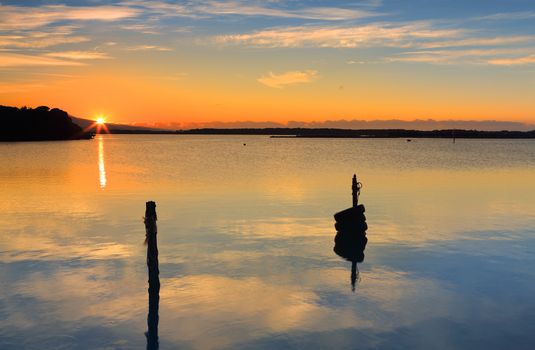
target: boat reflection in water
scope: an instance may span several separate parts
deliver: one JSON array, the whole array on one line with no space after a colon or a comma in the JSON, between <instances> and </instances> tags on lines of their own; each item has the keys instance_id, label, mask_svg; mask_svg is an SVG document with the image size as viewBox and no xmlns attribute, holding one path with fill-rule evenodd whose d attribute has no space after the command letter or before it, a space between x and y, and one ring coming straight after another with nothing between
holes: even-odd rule
<instances>
[{"instance_id":1,"label":"boat reflection in water","mask_svg":"<svg viewBox=\"0 0 535 350\"><path fill-rule=\"evenodd\" d=\"M361 184L357 182L356 175L353 178L353 206L335 214L335 227L337 231L334 241L335 241L334 252L341 257L352 262L351 275L351 279L352 291L355 291L355 286L358 275L357 263L364 262L364 251L368 240L366 236L366 231L368 227L366 223L366 218L364 214L365 210L364 206L358 203L358 197L360 193Z\"/></svg>"}]
</instances>

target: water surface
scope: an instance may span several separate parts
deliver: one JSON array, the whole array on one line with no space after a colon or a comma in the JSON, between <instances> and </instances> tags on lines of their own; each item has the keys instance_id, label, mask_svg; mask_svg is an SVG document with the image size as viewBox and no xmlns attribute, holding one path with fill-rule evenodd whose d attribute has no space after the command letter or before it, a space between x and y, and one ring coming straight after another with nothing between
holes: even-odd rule
<instances>
[{"instance_id":1,"label":"water surface","mask_svg":"<svg viewBox=\"0 0 535 350\"><path fill-rule=\"evenodd\" d=\"M533 349L535 342L535 142L530 140L415 140L409 143L402 139L272 139L262 136L105 135L90 141L24 143L0 143L0 234L0 349L96 349L103 348L134 349L146 347L148 301L143 218L146 200L157 202L160 258L159 348L224 349L314 348L365 349ZM333 254L334 213L351 206L351 177L355 171L364 185L360 201L366 205L369 240L354 293L350 284L350 263Z\"/></svg>"}]
</instances>

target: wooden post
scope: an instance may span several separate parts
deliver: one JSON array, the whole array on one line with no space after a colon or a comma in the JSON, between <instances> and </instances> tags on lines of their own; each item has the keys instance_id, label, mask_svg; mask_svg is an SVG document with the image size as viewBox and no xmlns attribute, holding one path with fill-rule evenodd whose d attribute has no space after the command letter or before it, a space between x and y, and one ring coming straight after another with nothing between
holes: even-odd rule
<instances>
[{"instance_id":1,"label":"wooden post","mask_svg":"<svg viewBox=\"0 0 535 350\"><path fill-rule=\"evenodd\" d=\"M357 181L356 174L354 174L352 181L352 189L353 207L355 207L355 209L358 205L358 198L360 191L360 185Z\"/></svg>"},{"instance_id":2,"label":"wooden post","mask_svg":"<svg viewBox=\"0 0 535 350\"><path fill-rule=\"evenodd\" d=\"M147 253L148 280L149 286L148 290L149 294L149 309L147 319L148 330L145 334L147 338L147 349L154 350L159 348L158 332L159 312L159 293L160 289L159 272L158 252L157 243L157 227L156 223L157 219L155 202L151 201L146 203L146 209L144 222L146 231Z\"/></svg>"}]
</instances>

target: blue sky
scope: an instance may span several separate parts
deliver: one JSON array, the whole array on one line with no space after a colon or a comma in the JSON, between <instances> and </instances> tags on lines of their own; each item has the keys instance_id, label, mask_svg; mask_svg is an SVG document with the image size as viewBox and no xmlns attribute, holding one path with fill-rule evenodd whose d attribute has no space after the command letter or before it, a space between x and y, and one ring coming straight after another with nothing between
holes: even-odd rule
<instances>
[{"instance_id":1,"label":"blue sky","mask_svg":"<svg viewBox=\"0 0 535 350\"><path fill-rule=\"evenodd\" d=\"M0 44L3 52L22 48L20 42L31 37L31 30L54 36L54 28L58 28L65 41L55 40L54 46L74 43L72 37L85 35L87 44L80 40L79 48L90 48L108 38L125 42L146 40L152 43L173 45L175 48L188 42L183 37L193 39L198 44L214 45L223 43L259 47L274 47L373 48L381 55L380 49L385 47L403 49L397 51L414 53L422 50L418 43L447 41L449 51L465 48L522 48L516 54L502 50L494 56L516 57L533 52L535 31L535 5L533 1L513 0L509 1L485 0L462 1L422 0L310 1L277 0L267 1L147 1L139 0L109 1L1 1L0 28L4 40ZM277 43L279 33L288 36L296 31L304 35L304 39ZM28 50L46 47L28 44L25 46ZM318 31L327 29L340 29L331 33ZM360 28L369 29L364 32L354 32ZM270 36L264 31L276 29ZM409 46L417 50L406 50Z\"/></svg>"}]
</instances>

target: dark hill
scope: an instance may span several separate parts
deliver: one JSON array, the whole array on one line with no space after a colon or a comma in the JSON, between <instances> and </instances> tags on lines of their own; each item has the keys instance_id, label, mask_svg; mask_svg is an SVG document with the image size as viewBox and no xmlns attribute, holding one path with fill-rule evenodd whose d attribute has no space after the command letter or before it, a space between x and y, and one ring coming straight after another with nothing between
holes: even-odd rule
<instances>
[{"instance_id":1,"label":"dark hill","mask_svg":"<svg viewBox=\"0 0 535 350\"><path fill-rule=\"evenodd\" d=\"M34 141L57 140L90 139L92 135L83 131L81 127L75 124L66 112L57 108L51 109L45 106L41 106L34 109L25 107L20 108L4 106L0 106L0 121L1 125L0 132L0 141Z\"/></svg>"},{"instance_id":2,"label":"dark hill","mask_svg":"<svg viewBox=\"0 0 535 350\"><path fill-rule=\"evenodd\" d=\"M107 130L112 134L157 134L161 133L164 134L174 133L174 131L156 128L137 126L122 124L109 123L105 123ZM73 122L83 128L92 132L96 132L96 124L94 120L88 119L78 118L71 115Z\"/></svg>"}]
</instances>

